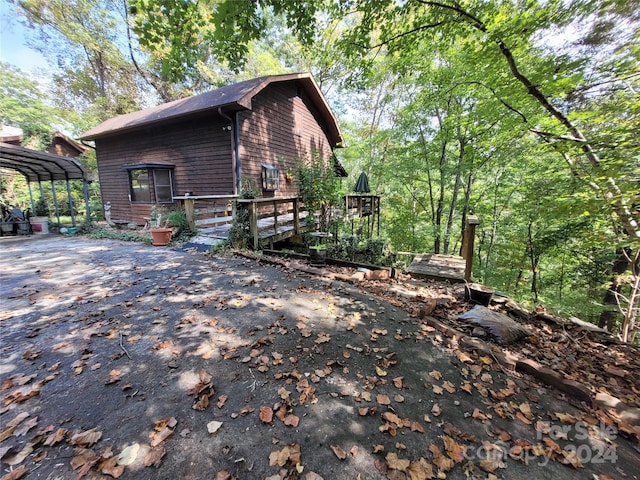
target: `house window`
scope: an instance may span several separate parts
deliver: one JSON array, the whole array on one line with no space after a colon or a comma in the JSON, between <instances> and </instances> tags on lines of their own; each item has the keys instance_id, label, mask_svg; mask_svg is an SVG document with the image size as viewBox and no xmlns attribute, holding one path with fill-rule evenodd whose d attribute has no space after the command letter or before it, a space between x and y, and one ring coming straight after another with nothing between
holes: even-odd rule
<instances>
[{"instance_id":1,"label":"house window","mask_svg":"<svg viewBox=\"0 0 640 480\"><path fill-rule=\"evenodd\" d=\"M262 165L262 189L265 191L274 191L278 190L279 186L279 170L277 166Z\"/></svg>"},{"instance_id":2,"label":"house window","mask_svg":"<svg viewBox=\"0 0 640 480\"><path fill-rule=\"evenodd\" d=\"M129 171L131 198L132 202L151 202L150 194L150 190L148 170L146 169L136 169Z\"/></svg>"},{"instance_id":3,"label":"house window","mask_svg":"<svg viewBox=\"0 0 640 480\"><path fill-rule=\"evenodd\" d=\"M173 202L172 189L171 175L171 171L167 169L159 170L161 169L154 169L153 172L154 178L155 192L156 202L161 203L169 203Z\"/></svg>"},{"instance_id":4,"label":"house window","mask_svg":"<svg viewBox=\"0 0 640 480\"><path fill-rule=\"evenodd\" d=\"M129 168L129 177L131 197L131 202L144 202L167 203L173 202L172 187L172 170L167 168Z\"/></svg>"}]
</instances>

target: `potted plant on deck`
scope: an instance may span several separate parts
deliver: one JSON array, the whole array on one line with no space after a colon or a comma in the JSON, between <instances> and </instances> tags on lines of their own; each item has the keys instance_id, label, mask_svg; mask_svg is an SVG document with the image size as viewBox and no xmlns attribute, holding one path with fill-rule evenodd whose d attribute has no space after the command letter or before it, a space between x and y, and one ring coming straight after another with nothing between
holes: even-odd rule
<instances>
[{"instance_id":1,"label":"potted plant on deck","mask_svg":"<svg viewBox=\"0 0 640 480\"><path fill-rule=\"evenodd\" d=\"M32 230L34 233L38 233L45 234L49 233L48 225L48 221L49 209L46 200L42 195L35 204L34 207L34 215L30 217L29 221L31 224Z\"/></svg>"}]
</instances>

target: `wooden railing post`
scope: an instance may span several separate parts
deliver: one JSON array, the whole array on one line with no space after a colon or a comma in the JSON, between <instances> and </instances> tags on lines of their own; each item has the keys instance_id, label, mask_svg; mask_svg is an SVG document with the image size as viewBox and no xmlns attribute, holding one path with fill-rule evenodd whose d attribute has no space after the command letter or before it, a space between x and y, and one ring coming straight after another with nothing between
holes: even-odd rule
<instances>
[{"instance_id":1,"label":"wooden railing post","mask_svg":"<svg viewBox=\"0 0 640 480\"><path fill-rule=\"evenodd\" d=\"M471 280L475 235L476 226L480 223L477 216L471 215L467 219L463 240L462 252L462 256L465 260L465 270L464 277L467 282Z\"/></svg>"},{"instance_id":2,"label":"wooden railing post","mask_svg":"<svg viewBox=\"0 0 640 480\"><path fill-rule=\"evenodd\" d=\"M274 216L274 235L277 235L278 231L278 205L277 200L274 200L273 202Z\"/></svg>"},{"instance_id":3,"label":"wooden railing post","mask_svg":"<svg viewBox=\"0 0 640 480\"><path fill-rule=\"evenodd\" d=\"M257 203L251 200L250 205L250 224L251 232L249 232L253 234L253 246L254 250L258 250L259 240L258 220L257 209Z\"/></svg>"},{"instance_id":4,"label":"wooden railing post","mask_svg":"<svg viewBox=\"0 0 640 480\"><path fill-rule=\"evenodd\" d=\"M293 210L294 228L294 232L297 236L299 233L299 215L298 206L299 208L298 201L298 197L293 198Z\"/></svg>"},{"instance_id":5,"label":"wooden railing post","mask_svg":"<svg viewBox=\"0 0 640 480\"><path fill-rule=\"evenodd\" d=\"M196 227L194 211L195 211L194 207L195 201L190 198L184 198L184 210L189 226L190 230L196 230Z\"/></svg>"}]
</instances>

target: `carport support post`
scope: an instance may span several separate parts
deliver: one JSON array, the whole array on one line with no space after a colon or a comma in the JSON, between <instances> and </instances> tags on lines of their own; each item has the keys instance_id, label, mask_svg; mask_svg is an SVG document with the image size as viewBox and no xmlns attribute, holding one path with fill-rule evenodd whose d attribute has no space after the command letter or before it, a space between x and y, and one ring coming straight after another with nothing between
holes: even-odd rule
<instances>
[{"instance_id":1,"label":"carport support post","mask_svg":"<svg viewBox=\"0 0 640 480\"><path fill-rule=\"evenodd\" d=\"M69 204L72 221L72 226L76 227L75 213L74 211L73 204L68 176L67 175L66 181L66 185L68 197L68 202Z\"/></svg>"},{"instance_id":2,"label":"carport support post","mask_svg":"<svg viewBox=\"0 0 640 480\"><path fill-rule=\"evenodd\" d=\"M53 197L55 211L58 225L60 224L59 206L58 204L55 186L55 184L53 180L51 180L52 193Z\"/></svg>"},{"instance_id":3,"label":"carport support post","mask_svg":"<svg viewBox=\"0 0 640 480\"><path fill-rule=\"evenodd\" d=\"M33 215L35 211L35 205L32 192L31 186L31 182L30 182L27 177L27 183L28 187L29 195L31 206L31 214Z\"/></svg>"},{"instance_id":4,"label":"carport support post","mask_svg":"<svg viewBox=\"0 0 640 480\"><path fill-rule=\"evenodd\" d=\"M90 205L89 200L89 196L88 187L86 179L83 179L83 190L84 198L86 209L86 220L90 222L91 216Z\"/></svg>"}]
</instances>

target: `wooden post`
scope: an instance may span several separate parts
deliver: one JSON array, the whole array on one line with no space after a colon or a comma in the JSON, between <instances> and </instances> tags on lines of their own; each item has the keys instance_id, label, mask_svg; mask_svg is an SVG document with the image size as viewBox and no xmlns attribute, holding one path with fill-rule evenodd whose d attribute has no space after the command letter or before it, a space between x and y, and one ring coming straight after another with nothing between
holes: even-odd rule
<instances>
[{"instance_id":1,"label":"wooden post","mask_svg":"<svg viewBox=\"0 0 640 480\"><path fill-rule=\"evenodd\" d=\"M464 277L467 282L471 280L475 235L476 226L480 224L478 217L473 215L470 215L467 220L463 240L462 256L465 260L465 270Z\"/></svg>"},{"instance_id":2,"label":"wooden post","mask_svg":"<svg viewBox=\"0 0 640 480\"><path fill-rule=\"evenodd\" d=\"M298 201L298 197L293 198L293 211L294 231L295 235L299 235L299 220Z\"/></svg>"},{"instance_id":3,"label":"wooden post","mask_svg":"<svg viewBox=\"0 0 640 480\"><path fill-rule=\"evenodd\" d=\"M253 234L253 245L254 250L258 250L259 239L258 222L257 207L257 203L251 200L250 205L250 224L251 232L249 232Z\"/></svg>"},{"instance_id":4,"label":"wooden post","mask_svg":"<svg viewBox=\"0 0 640 480\"><path fill-rule=\"evenodd\" d=\"M184 198L184 210L189 226L191 230L196 230L195 216L195 212L194 207L195 201L190 198Z\"/></svg>"},{"instance_id":5,"label":"wooden post","mask_svg":"<svg viewBox=\"0 0 640 480\"><path fill-rule=\"evenodd\" d=\"M278 228L278 207L277 200L274 200L273 202L274 216L274 235L277 235L278 231L277 226Z\"/></svg>"}]
</instances>

